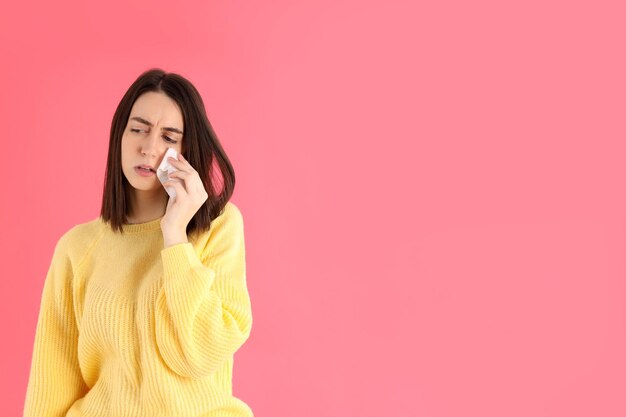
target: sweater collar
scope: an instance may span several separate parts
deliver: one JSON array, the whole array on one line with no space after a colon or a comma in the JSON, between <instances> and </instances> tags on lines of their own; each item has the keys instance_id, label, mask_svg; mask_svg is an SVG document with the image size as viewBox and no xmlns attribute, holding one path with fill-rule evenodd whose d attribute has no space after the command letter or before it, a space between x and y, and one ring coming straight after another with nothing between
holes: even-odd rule
<instances>
[{"instance_id":1,"label":"sweater collar","mask_svg":"<svg viewBox=\"0 0 626 417\"><path fill-rule=\"evenodd\" d=\"M134 233L135 232L152 231L161 229L160 222L164 216L158 218L147 222L130 224L123 224L122 227L124 232Z\"/></svg>"}]
</instances>

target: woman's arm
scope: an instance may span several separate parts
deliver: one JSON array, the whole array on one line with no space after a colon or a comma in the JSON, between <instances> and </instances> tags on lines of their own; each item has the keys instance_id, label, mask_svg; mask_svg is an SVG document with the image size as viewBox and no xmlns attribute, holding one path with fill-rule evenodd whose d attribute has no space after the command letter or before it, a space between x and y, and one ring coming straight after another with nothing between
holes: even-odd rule
<instances>
[{"instance_id":1,"label":"woman's arm","mask_svg":"<svg viewBox=\"0 0 626 417\"><path fill-rule=\"evenodd\" d=\"M77 357L78 341L78 332L73 305L72 286L73 272L67 251L66 234L60 238L55 248L53 258L46 277L42 293L39 312L24 410L24 417L59 417L64 416L73 403L87 393L88 389L82 377Z\"/></svg>"},{"instance_id":2,"label":"woman's arm","mask_svg":"<svg viewBox=\"0 0 626 417\"><path fill-rule=\"evenodd\" d=\"M246 284L245 247L242 215L236 206L232 205L211 223L211 233L206 246L199 257L191 243L181 243L164 248L161 253L164 273L164 283L157 296L155 309L156 339L159 351L166 364L175 372L182 376L194 378L206 377L219 369L225 360L236 352L250 335L252 323L251 305Z\"/></svg>"}]
</instances>

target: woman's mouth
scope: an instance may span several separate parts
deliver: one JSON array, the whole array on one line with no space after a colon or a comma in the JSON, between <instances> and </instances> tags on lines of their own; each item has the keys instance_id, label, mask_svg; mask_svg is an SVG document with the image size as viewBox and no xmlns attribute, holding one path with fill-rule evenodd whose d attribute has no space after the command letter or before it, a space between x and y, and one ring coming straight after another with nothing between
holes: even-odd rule
<instances>
[{"instance_id":1,"label":"woman's mouth","mask_svg":"<svg viewBox=\"0 0 626 417\"><path fill-rule=\"evenodd\" d=\"M156 174L155 172L147 168L135 167L135 171L141 176L147 177L152 176Z\"/></svg>"}]
</instances>

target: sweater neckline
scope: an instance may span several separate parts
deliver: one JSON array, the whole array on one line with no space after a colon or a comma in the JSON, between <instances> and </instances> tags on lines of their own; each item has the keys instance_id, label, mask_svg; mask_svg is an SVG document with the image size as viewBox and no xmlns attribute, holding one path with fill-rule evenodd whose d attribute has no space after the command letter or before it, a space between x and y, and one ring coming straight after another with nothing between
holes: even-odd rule
<instances>
[{"instance_id":1,"label":"sweater neckline","mask_svg":"<svg viewBox=\"0 0 626 417\"><path fill-rule=\"evenodd\" d=\"M122 224L122 228L124 232L134 233L135 232L152 231L161 229L160 222L164 216L158 218L147 222L140 223L126 224Z\"/></svg>"}]
</instances>

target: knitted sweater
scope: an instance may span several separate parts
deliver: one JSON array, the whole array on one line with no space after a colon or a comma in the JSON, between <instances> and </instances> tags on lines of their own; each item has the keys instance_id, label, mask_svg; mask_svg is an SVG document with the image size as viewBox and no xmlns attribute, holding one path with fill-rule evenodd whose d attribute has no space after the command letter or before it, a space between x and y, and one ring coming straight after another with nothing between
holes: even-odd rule
<instances>
[{"instance_id":1,"label":"knitted sweater","mask_svg":"<svg viewBox=\"0 0 626 417\"><path fill-rule=\"evenodd\" d=\"M74 226L58 239L43 287L24 410L24 417L252 417L253 413L247 404L232 395L233 355L250 336L252 321L251 306L246 281L245 252L242 214L232 202L228 202L223 212L212 222L210 230L188 238L189 242L181 243L165 248L159 218L145 223L124 225L124 235L114 231L100 218Z\"/></svg>"}]
</instances>

